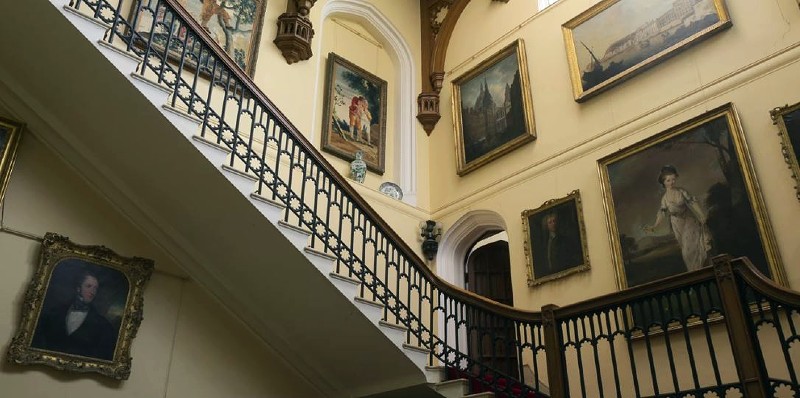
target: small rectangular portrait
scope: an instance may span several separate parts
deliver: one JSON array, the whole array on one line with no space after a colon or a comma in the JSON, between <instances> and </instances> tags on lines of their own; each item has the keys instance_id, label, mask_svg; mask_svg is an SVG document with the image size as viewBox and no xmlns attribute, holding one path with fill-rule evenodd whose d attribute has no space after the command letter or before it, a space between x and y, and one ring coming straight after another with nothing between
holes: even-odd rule
<instances>
[{"instance_id":1,"label":"small rectangular portrait","mask_svg":"<svg viewBox=\"0 0 800 398\"><path fill-rule=\"evenodd\" d=\"M26 295L19 331L9 347L8 360L18 364L45 364L59 369L80 372L95 372L119 379L127 379L131 367L130 346L142 318L142 290L153 269L153 261L141 258L125 258L102 246L83 246L70 242L68 238L49 232L43 240L40 262Z\"/></svg>"},{"instance_id":2,"label":"small rectangular portrait","mask_svg":"<svg viewBox=\"0 0 800 398\"><path fill-rule=\"evenodd\" d=\"M565 197L547 201L537 209L527 210L522 213L522 218L525 240L525 251L528 268L528 286L533 286L564 277L573 273L584 271L590 269L582 210L580 192L576 189Z\"/></svg>"},{"instance_id":3,"label":"small rectangular portrait","mask_svg":"<svg viewBox=\"0 0 800 398\"><path fill-rule=\"evenodd\" d=\"M800 102L794 105L775 108L770 113L773 121L779 128L779 134L781 138L782 155L790 170L794 181L797 199L800 200Z\"/></svg>"},{"instance_id":4,"label":"small rectangular portrait","mask_svg":"<svg viewBox=\"0 0 800 398\"><path fill-rule=\"evenodd\" d=\"M734 257L746 256L765 276L781 284L785 283L782 266L740 124L733 105L727 104L644 140L598 161L599 165L615 265L620 288L625 289L708 266L712 257L721 254L728 254Z\"/></svg>"}]
</instances>

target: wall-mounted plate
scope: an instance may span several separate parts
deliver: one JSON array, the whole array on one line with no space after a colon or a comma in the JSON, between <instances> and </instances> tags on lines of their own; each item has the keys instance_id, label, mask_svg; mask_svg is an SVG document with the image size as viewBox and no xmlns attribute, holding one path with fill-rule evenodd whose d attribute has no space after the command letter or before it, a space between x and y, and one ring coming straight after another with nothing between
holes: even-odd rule
<instances>
[{"instance_id":1,"label":"wall-mounted plate","mask_svg":"<svg viewBox=\"0 0 800 398\"><path fill-rule=\"evenodd\" d=\"M379 190L382 193L388 196L398 200L402 200L403 196L402 190L397 184L390 182L385 182L380 185Z\"/></svg>"}]
</instances>

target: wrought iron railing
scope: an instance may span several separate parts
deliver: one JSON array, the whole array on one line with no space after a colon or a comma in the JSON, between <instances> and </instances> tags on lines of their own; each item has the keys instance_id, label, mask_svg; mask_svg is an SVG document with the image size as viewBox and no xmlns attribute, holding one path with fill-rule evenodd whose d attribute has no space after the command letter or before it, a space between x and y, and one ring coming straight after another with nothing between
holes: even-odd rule
<instances>
[{"instance_id":1,"label":"wrought iron railing","mask_svg":"<svg viewBox=\"0 0 800 398\"><path fill-rule=\"evenodd\" d=\"M361 282L360 297L384 304L383 320L407 327L406 343L430 350L430 365L444 365L471 379L474 385L503 397L533 397L542 395L596 397L663 396L716 394L721 397L730 389L741 391L745 396L758 396L769 387L798 389L789 349L797 337L793 323L800 300L790 292L773 300L774 286L758 278L750 265L740 262L733 277L730 258L718 258L713 267L562 308L547 305L541 313L523 311L498 304L452 286L440 280L317 151L192 17L173 0L135 0L129 10L105 0L71 0L70 5L111 26L104 41L141 58L136 74L172 90L169 105L201 120L200 137L232 150L228 165L258 178L256 194L287 206L283 221L311 231L311 246L336 257L336 273L356 278ZM790 376L766 382L763 349L754 343L759 326L766 323L788 327L792 334L779 333ZM747 290L746 300L740 299L739 290ZM775 321L783 313L786 320ZM750 308L758 309L751 318Z\"/></svg>"}]
</instances>

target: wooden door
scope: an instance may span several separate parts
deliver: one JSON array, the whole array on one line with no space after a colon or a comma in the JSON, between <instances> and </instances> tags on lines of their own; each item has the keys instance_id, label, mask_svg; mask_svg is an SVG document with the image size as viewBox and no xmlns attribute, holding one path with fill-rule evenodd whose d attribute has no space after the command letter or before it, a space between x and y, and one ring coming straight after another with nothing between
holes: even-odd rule
<instances>
[{"instance_id":1,"label":"wooden door","mask_svg":"<svg viewBox=\"0 0 800 398\"><path fill-rule=\"evenodd\" d=\"M498 371L514 377L518 377L517 349L512 343L515 337L513 323L503 321L498 318L492 318L481 312L476 312L468 315L468 321L470 356L474 359L486 364ZM471 253L467 260L466 270L467 290L506 305L513 306L513 300L510 271L510 264L508 243L504 241L498 241L486 245L477 249Z\"/></svg>"}]
</instances>

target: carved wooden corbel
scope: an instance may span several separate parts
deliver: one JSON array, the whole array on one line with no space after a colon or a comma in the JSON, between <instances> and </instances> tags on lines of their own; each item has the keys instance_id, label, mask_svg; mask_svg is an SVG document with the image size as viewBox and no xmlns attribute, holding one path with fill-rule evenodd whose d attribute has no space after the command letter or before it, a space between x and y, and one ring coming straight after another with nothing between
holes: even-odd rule
<instances>
[{"instance_id":1,"label":"carved wooden corbel","mask_svg":"<svg viewBox=\"0 0 800 398\"><path fill-rule=\"evenodd\" d=\"M441 117L439 111L440 93L444 78L444 63L450 38L457 21L463 11L471 0L420 0L421 17L422 59L422 72L423 90L418 96L418 111L417 118L429 136ZM492 0L505 3L509 0Z\"/></svg>"},{"instance_id":2,"label":"carved wooden corbel","mask_svg":"<svg viewBox=\"0 0 800 398\"><path fill-rule=\"evenodd\" d=\"M289 0L287 3L287 11L278 17L278 29L276 37L273 41L281 51L288 64L292 64L301 60L306 60L312 57L311 43L314 33L313 27L308 15L316 0Z\"/></svg>"}]
</instances>

